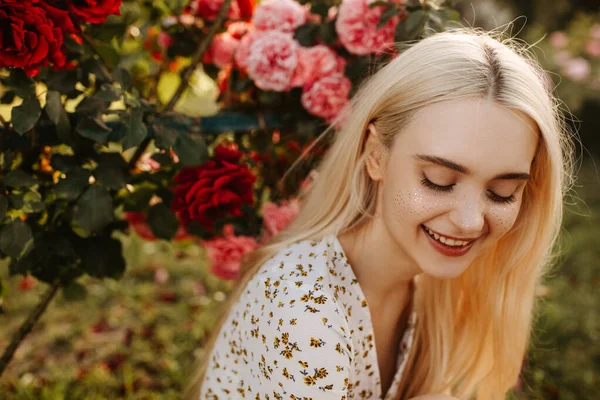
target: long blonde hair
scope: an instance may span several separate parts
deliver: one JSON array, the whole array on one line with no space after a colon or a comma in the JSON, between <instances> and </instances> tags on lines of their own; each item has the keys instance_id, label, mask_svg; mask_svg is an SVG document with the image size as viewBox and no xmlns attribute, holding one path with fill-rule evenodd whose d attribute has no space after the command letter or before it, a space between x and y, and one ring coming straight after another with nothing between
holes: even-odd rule
<instances>
[{"instance_id":1,"label":"long blonde hair","mask_svg":"<svg viewBox=\"0 0 600 400\"><path fill-rule=\"evenodd\" d=\"M374 214L378 184L370 179L365 168L363 147L367 125L375 120L383 146L389 150L393 141L417 110L432 103L474 96L489 98L511 109L521 111L537 123L541 141L531 169L532 178L526 187L520 212L514 226L486 253L479 256L460 277L450 280L440 280L422 274L418 276L414 307L419 316L414 341L397 400L406 399L422 394L445 392L462 399L502 399L517 381L528 344L535 313L535 290L557 253L555 245L561 227L563 199L573 184L574 151L569 131L545 73L524 45L497 32L487 32L473 28L458 28L432 35L412 45L363 82L352 100L346 118L318 169L318 177L305 197L299 214L291 224L268 244L249 254L244 263L241 275L216 326L204 348L204 356L186 391L185 399L198 399L209 357L224 320L243 289L263 264L277 252L296 242L307 239L319 239L332 233L337 234L364 222Z\"/></svg>"}]
</instances>

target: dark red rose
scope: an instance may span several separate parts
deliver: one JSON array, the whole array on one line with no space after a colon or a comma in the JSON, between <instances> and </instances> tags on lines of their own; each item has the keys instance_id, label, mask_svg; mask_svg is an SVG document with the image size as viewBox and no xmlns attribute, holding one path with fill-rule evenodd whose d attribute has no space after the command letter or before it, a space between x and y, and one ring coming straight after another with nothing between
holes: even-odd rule
<instances>
[{"instance_id":1,"label":"dark red rose","mask_svg":"<svg viewBox=\"0 0 600 400\"><path fill-rule=\"evenodd\" d=\"M245 204L254 205L253 187L256 177L249 169L247 165L241 165L237 164L242 154L236 150L219 146L215 150L215 158L195 168L184 168L175 176L174 181L176 185L174 198L170 208L176 213L185 227L193 220L209 231L212 231L212 225L218 219L227 216L242 216L241 206Z\"/></svg>"},{"instance_id":2,"label":"dark red rose","mask_svg":"<svg viewBox=\"0 0 600 400\"><path fill-rule=\"evenodd\" d=\"M185 11L204 19L211 21L217 18L218 13L224 2L224 0L192 0L189 5L185 10ZM228 11L227 18L233 20L249 20L252 16L256 1L254 0L233 0Z\"/></svg>"},{"instance_id":3,"label":"dark red rose","mask_svg":"<svg viewBox=\"0 0 600 400\"><path fill-rule=\"evenodd\" d=\"M218 161L226 161L230 163L238 163L243 154L243 153L239 152L236 148L221 146L217 146L215 149L214 159Z\"/></svg>"},{"instance_id":4,"label":"dark red rose","mask_svg":"<svg viewBox=\"0 0 600 400\"><path fill-rule=\"evenodd\" d=\"M120 7L123 0L69 0L69 10L81 22L93 24L103 23L109 15L115 14L120 16Z\"/></svg>"},{"instance_id":5,"label":"dark red rose","mask_svg":"<svg viewBox=\"0 0 600 400\"><path fill-rule=\"evenodd\" d=\"M35 0L1 0L0 5L0 25L2 29L0 33L0 68L5 67L22 68L28 76L35 76L41 67L51 65L56 68L63 68L66 64L66 57L62 50L63 42L65 35L75 31L75 27L65 11Z\"/></svg>"}]
</instances>

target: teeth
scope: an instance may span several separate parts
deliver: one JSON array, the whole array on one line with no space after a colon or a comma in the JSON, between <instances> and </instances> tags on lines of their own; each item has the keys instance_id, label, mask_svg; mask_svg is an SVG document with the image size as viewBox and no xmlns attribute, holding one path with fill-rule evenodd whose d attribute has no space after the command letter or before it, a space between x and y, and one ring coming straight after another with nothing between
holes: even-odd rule
<instances>
[{"instance_id":1,"label":"teeth","mask_svg":"<svg viewBox=\"0 0 600 400\"><path fill-rule=\"evenodd\" d=\"M449 246L460 247L467 245L469 242L458 240L449 239L439 235L428 228L426 228L429 234L437 240Z\"/></svg>"}]
</instances>

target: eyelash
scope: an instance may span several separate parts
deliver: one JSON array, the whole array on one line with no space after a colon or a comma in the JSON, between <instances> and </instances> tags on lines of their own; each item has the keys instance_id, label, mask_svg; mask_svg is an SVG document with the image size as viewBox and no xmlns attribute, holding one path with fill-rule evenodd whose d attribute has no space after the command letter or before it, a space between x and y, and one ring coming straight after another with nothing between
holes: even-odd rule
<instances>
[{"instance_id":1,"label":"eyelash","mask_svg":"<svg viewBox=\"0 0 600 400\"><path fill-rule=\"evenodd\" d=\"M440 192L451 192L454 184L446 186L440 186L435 184L429 180L424 176L421 182L423 185L435 191ZM500 196L495 193L490 191L490 199L497 203L504 204L508 204L512 203L516 201L516 196L512 195L508 197L504 197Z\"/></svg>"}]
</instances>

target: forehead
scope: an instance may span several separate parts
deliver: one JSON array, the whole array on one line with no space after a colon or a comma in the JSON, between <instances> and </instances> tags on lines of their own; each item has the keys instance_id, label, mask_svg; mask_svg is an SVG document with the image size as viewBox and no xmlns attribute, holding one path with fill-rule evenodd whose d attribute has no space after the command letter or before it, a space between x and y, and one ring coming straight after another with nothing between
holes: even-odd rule
<instances>
[{"instance_id":1,"label":"forehead","mask_svg":"<svg viewBox=\"0 0 600 400\"><path fill-rule=\"evenodd\" d=\"M432 104L420 109L406 128L398 135L394 148L407 155L426 154L444 157L469 168L478 174L496 174L500 172L528 172L537 146L538 137L537 126L532 119L523 113L512 110L493 101L477 98L467 98Z\"/></svg>"}]
</instances>

